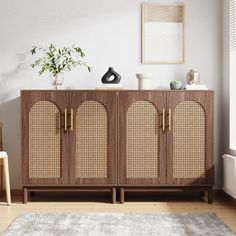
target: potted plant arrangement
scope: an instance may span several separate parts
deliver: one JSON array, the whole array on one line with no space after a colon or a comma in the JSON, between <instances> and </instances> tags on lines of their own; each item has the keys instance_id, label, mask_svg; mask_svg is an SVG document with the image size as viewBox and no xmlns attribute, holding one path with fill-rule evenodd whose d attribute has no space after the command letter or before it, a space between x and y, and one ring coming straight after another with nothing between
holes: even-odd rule
<instances>
[{"instance_id":1,"label":"potted plant arrangement","mask_svg":"<svg viewBox=\"0 0 236 236\"><path fill-rule=\"evenodd\" d=\"M33 55L38 54L40 55L31 66L32 68L37 67L41 68L40 69L37 74L41 75L47 71L50 73L51 79L52 84L55 89L59 89L57 87L63 83L63 72L67 72L72 70L71 69L79 66L83 66L87 68L89 72L91 71L91 67L87 65L87 63L83 61L84 56L85 58L85 54L84 52L81 48L74 45L70 47L64 47L60 48L55 45L51 44L49 46L43 47L33 46L31 50L31 54Z\"/></svg>"}]
</instances>

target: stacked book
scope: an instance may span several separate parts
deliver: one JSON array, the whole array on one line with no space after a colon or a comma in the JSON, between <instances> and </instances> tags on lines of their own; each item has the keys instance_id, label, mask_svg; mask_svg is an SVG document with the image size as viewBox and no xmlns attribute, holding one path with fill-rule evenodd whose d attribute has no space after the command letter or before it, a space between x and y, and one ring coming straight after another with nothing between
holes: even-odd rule
<instances>
[{"instance_id":1,"label":"stacked book","mask_svg":"<svg viewBox=\"0 0 236 236\"><path fill-rule=\"evenodd\" d=\"M123 88L121 84L113 84L111 83L105 84L102 83L100 84L96 87L96 90L123 90Z\"/></svg>"},{"instance_id":2,"label":"stacked book","mask_svg":"<svg viewBox=\"0 0 236 236\"><path fill-rule=\"evenodd\" d=\"M208 90L207 86L206 85L194 84L190 85L188 84L184 86L184 89L189 90Z\"/></svg>"}]
</instances>

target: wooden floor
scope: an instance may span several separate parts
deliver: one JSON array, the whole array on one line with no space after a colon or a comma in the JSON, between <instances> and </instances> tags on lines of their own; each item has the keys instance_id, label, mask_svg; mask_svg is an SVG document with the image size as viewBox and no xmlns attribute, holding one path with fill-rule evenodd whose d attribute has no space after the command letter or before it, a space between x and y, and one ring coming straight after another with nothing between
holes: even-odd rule
<instances>
[{"instance_id":1,"label":"wooden floor","mask_svg":"<svg viewBox=\"0 0 236 236\"><path fill-rule=\"evenodd\" d=\"M22 204L21 197L19 194L13 196L13 204L9 208L1 197L0 202L0 233L21 213L36 212L43 212L47 213L52 212L66 212L70 213L81 212L121 212L144 213L169 213L171 212L176 213L180 212L197 213L216 213L236 234L236 206L235 202L225 195L219 194L216 195L213 204L208 204L200 200L199 196L193 195L188 195L164 194L154 195L147 197L147 195L136 196L130 196L125 199L129 201L124 204L113 204L109 203L110 197L98 196L96 198L89 196L74 195L68 194L64 195L55 193L50 195L38 193L28 204Z\"/></svg>"}]
</instances>

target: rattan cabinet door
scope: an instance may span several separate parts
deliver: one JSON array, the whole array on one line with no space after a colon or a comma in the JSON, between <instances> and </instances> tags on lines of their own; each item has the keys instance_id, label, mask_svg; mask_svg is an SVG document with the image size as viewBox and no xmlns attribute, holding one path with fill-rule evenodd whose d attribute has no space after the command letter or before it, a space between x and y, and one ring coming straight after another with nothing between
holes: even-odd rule
<instances>
[{"instance_id":1,"label":"rattan cabinet door","mask_svg":"<svg viewBox=\"0 0 236 236\"><path fill-rule=\"evenodd\" d=\"M22 150L23 172L23 184L37 185L38 184L60 184L68 182L68 166L66 156L66 151L67 135L64 129L64 111L66 108L66 98L65 93L53 91L54 92L46 91L23 91L21 99L22 105Z\"/></svg>"},{"instance_id":2,"label":"rattan cabinet door","mask_svg":"<svg viewBox=\"0 0 236 236\"><path fill-rule=\"evenodd\" d=\"M167 166L168 184L184 184L188 185L209 184L213 184L213 169L212 138L213 114L212 116L213 102L213 93L209 91L187 91L183 92L177 91L171 91L168 96L168 105L171 114L169 118L170 128L168 131L167 141L168 145L167 160Z\"/></svg>"},{"instance_id":3,"label":"rattan cabinet door","mask_svg":"<svg viewBox=\"0 0 236 236\"><path fill-rule=\"evenodd\" d=\"M116 143L117 127L117 92L95 91L78 91L71 94L72 124L73 128L71 129L69 147L70 145L70 181L72 184L85 185L114 185L116 182L116 169L117 165L116 160L116 151L117 147Z\"/></svg>"},{"instance_id":4,"label":"rattan cabinet door","mask_svg":"<svg viewBox=\"0 0 236 236\"><path fill-rule=\"evenodd\" d=\"M119 132L118 136L119 175L119 185L156 185L166 183L166 135L163 129L163 111L166 107L166 96L165 92L153 91L124 91L119 93L119 113L118 128Z\"/></svg>"}]
</instances>

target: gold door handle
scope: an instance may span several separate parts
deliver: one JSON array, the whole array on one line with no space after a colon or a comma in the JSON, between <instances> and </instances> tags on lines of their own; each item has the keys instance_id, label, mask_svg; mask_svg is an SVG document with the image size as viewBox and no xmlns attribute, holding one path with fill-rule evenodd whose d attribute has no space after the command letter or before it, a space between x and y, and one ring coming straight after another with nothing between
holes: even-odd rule
<instances>
[{"instance_id":1,"label":"gold door handle","mask_svg":"<svg viewBox=\"0 0 236 236\"><path fill-rule=\"evenodd\" d=\"M71 109L71 131L73 131L73 109Z\"/></svg>"},{"instance_id":2,"label":"gold door handle","mask_svg":"<svg viewBox=\"0 0 236 236\"><path fill-rule=\"evenodd\" d=\"M163 109L162 116L162 128L164 132L165 130L165 109Z\"/></svg>"},{"instance_id":3,"label":"gold door handle","mask_svg":"<svg viewBox=\"0 0 236 236\"><path fill-rule=\"evenodd\" d=\"M171 116L171 109L169 109L169 116L168 114L169 122L169 131L171 131L172 126L171 121L172 117Z\"/></svg>"},{"instance_id":4,"label":"gold door handle","mask_svg":"<svg viewBox=\"0 0 236 236\"><path fill-rule=\"evenodd\" d=\"M64 128L66 132L67 130L67 109L65 109L64 116L65 116L64 119Z\"/></svg>"}]
</instances>

